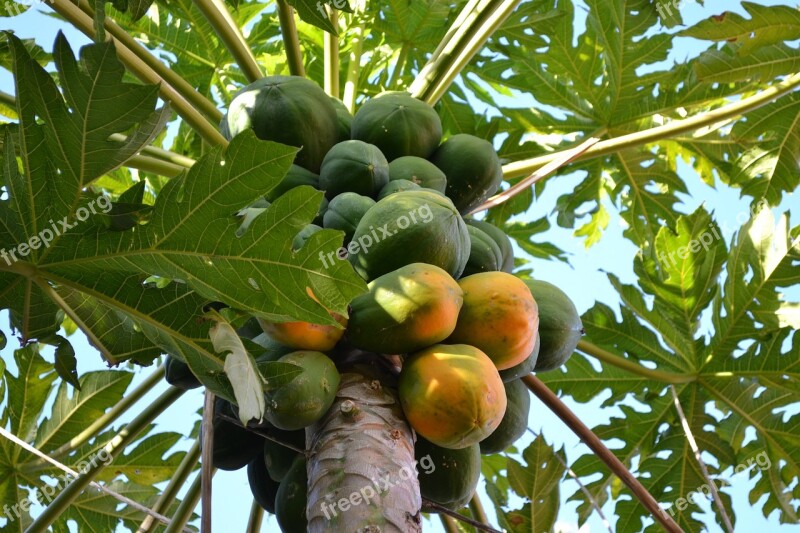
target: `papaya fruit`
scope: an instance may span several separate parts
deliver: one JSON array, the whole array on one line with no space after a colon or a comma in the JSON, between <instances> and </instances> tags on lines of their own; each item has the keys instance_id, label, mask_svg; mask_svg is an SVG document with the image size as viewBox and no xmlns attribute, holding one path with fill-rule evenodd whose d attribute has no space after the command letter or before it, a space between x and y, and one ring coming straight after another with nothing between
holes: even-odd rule
<instances>
[{"instance_id":1,"label":"papaya fruit","mask_svg":"<svg viewBox=\"0 0 800 533\"><path fill-rule=\"evenodd\" d=\"M332 404L340 382L340 376L333 362L324 353L308 350L292 352L280 358L280 362L292 363L301 367L304 371L288 383L266 394L267 402L266 419L277 428L285 430L296 430L304 428L312 424L322 417Z\"/></svg>"},{"instance_id":2,"label":"papaya fruit","mask_svg":"<svg viewBox=\"0 0 800 533\"><path fill-rule=\"evenodd\" d=\"M288 172L277 186L268 193L265 197L268 202L273 202L290 190L303 185L307 185L316 189L320 189L319 182L319 175L295 164L292 164Z\"/></svg>"},{"instance_id":3,"label":"papaya fruit","mask_svg":"<svg viewBox=\"0 0 800 533\"><path fill-rule=\"evenodd\" d=\"M379 191L389 182L388 162L377 146L358 140L348 140L337 144L325 155L320 172L320 188L326 192L326 197L330 200L345 192L354 192L364 196L375 198Z\"/></svg>"},{"instance_id":4,"label":"papaya fruit","mask_svg":"<svg viewBox=\"0 0 800 533\"><path fill-rule=\"evenodd\" d=\"M540 349L541 336L537 335L536 343L532 352L524 361L508 369L500 371L500 376L504 383L516 380L534 372Z\"/></svg>"},{"instance_id":5,"label":"papaya fruit","mask_svg":"<svg viewBox=\"0 0 800 533\"><path fill-rule=\"evenodd\" d=\"M168 355L165 360L164 368L165 370L165 380L171 385L183 390L189 390L197 388L202 385L198 379L191 371L189 367L185 362Z\"/></svg>"},{"instance_id":6,"label":"papaya fruit","mask_svg":"<svg viewBox=\"0 0 800 533\"><path fill-rule=\"evenodd\" d=\"M467 134L456 134L440 145L430 158L431 162L444 172L447 182L446 193L460 213L466 213L483 202L496 192L501 184L503 175L501 162L491 143L483 139Z\"/></svg>"},{"instance_id":7,"label":"papaya fruit","mask_svg":"<svg viewBox=\"0 0 800 533\"><path fill-rule=\"evenodd\" d=\"M338 143L350 139L351 127L353 116L343 102L337 98L331 96L331 100L336 111L338 128Z\"/></svg>"},{"instance_id":8,"label":"papaya fruit","mask_svg":"<svg viewBox=\"0 0 800 533\"><path fill-rule=\"evenodd\" d=\"M263 458L263 462L270 478L278 483L283 480L288 472L294 460L298 456L298 452L293 449L278 443L271 440L265 439ZM305 430L292 431L270 430L269 434L281 442L291 444L300 449L305 449Z\"/></svg>"},{"instance_id":9,"label":"papaya fruit","mask_svg":"<svg viewBox=\"0 0 800 533\"><path fill-rule=\"evenodd\" d=\"M299 533L307 531L307 517L306 513L307 499L307 487L308 483L305 456L298 455L280 486L276 495L275 504L275 513L279 527L283 533Z\"/></svg>"},{"instance_id":10,"label":"papaya fruit","mask_svg":"<svg viewBox=\"0 0 800 533\"><path fill-rule=\"evenodd\" d=\"M427 263L440 267L457 279L463 271L469 257L469 236L465 224L450 200L432 191L413 190L396 193L381 200L367 212L358 224L351 243L356 242L359 246L349 253L348 259L359 274L368 281L412 263Z\"/></svg>"},{"instance_id":11,"label":"papaya fruit","mask_svg":"<svg viewBox=\"0 0 800 533\"><path fill-rule=\"evenodd\" d=\"M408 180L396 180L394 181L390 181L386 186L382 188L378 195L378 201L394 193L412 190L418 190L422 188L418 185Z\"/></svg>"},{"instance_id":12,"label":"papaya fruit","mask_svg":"<svg viewBox=\"0 0 800 533\"><path fill-rule=\"evenodd\" d=\"M537 304L526 284L521 279L504 272L486 272L464 277L458 282L464 292L464 302L460 312L455 330L446 342L469 344L480 349L490 357L500 371L508 369L524 361L532 352L536 342L539 319Z\"/></svg>"},{"instance_id":13,"label":"papaya fruit","mask_svg":"<svg viewBox=\"0 0 800 533\"><path fill-rule=\"evenodd\" d=\"M429 188L444 193L446 189L446 176L439 168L429 161L420 157L412 156L403 156L393 160L389 164L389 176L390 182L400 180L408 180L424 188Z\"/></svg>"},{"instance_id":14,"label":"papaya fruit","mask_svg":"<svg viewBox=\"0 0 800 533\"><path fill-rule=\"evenodd\" d=\"M541 338L541 347L535 368L536 372L552 370L560 367L571 357L584 331L580 316L572 300L557 286L542 280L526 280L525 282L539 305L540 322L539 327L539 334Z\"/></svg>"},{"instance_id":15,"label":"papaya fruit","mask_svg":"<svg viewBox=\"0 0 800 533\"><path fill-rule=\"evenodd\" d=\"M467 229L470 237L470 255L462 276L467 276L481 272L500 271L503 263L503 258L501 250L495 241L487 234L483 230L471 225L467 225Z\"/></svg>"},{"instance_id":16,"label":"papaya fruit","mask_svg":"<svg viewBox=\"0 0 800 533\"><path fill-rule=\"evenodd\" d=\"M336 110L332 102L319 85L307 78L296 76L267 76L252 83L236 93L223 120L225 125L221 128L228 140L246 129L252 129L258 138L301 148L295 159L296 164L315 173L319 172L324 156L338 142L339 128Z\"/></svg>"},{"instance_id":17,"label":"papaya fruit","mask_svg":"<svg viewBox=\"0 0 800 533\"><path fill-rule=\"evenodd\" d=\"M411 355L405 361L399 377L398 388L400 403L410 425L417 433L429 441L444 448L459 449L474 445L492 433L500 423L506 409L506 399L503 383L492 360L480 350L472 346L461 344L450 345L438 344Z\"/></svg>"},{"instance_id":18,"label":"papaya fruit","mask_svg":"<svg viewBox=\"0 0 800 533\"><path fill-rule=\"evenodd\" d=\"M222 470L233 471L241 469L253 460L255 456L263 452L264 438L238 425L223 419L214 416L213 423L214 440L212 454L212 462L214 467Z\"/></svg>"},{"instance_id":19,"label":"papaya fruit","mask_svg":"<svg viewBox=\"0 0 800 533\"><path fill-rule=\"evenodd\" d=\"M340 194L330 201L328 208L323 219L323 226L327 229L333 229L340 230L345 232L344 244L347 245L352 238L356 228L361 219L371 207L375 205L375 199L352 192L345 192Z\"/></svg>"},{"instance_id":20,"label":"papaya fruit","mask_svg":"<svg viewBox=\"0 0 800 533\"><path fill-rule=\"evenodd\" d=\"M482 454L500 453L512 445L524 434L528 427L528 421L530 409L530 392L521 380L515 380L504 384L507 401L507 408L500 425L490 435L480 442L479 447Z\"/></svg>"},{"instance_id":21,"label":"papaya fruit","mask_svg":"<svg viewBox=\"0 0 800 533\"><path fill-rule=\"evenodd\" d=\"M442 126L440 118L431 106L405 92L390 91L378 95L366 101L357 111L352 122L351 137L376 145L390 161L403 156L416 156L427 159L441 142Z\"/></svg>"},{"instance_id":22,"label":"papaya fruit","mask_svg":"<svg viewBox=\"0 0 800 533\"><path fill-rule=\"evenodd\" d=\"M344 327L347 323L347 319L337 314L331 314L342 326L323 325L302 321L275 323L260 319L259 321L265 333L282 345L298 350L328 351L334 347L344 334Z\"/></svg>"},{"instance_id":23,"label":"papaya fruit","mask_svg":"<svg viewBox=\"0 0 800 533\"><path fill-rule=\"evenodd\" d=\"M459 510L469 503L477 487L481 472L481 463L480 446L476 444L460 449L451 449L440 447L418 436L414 446L418 469L418 478L422 498L438 504L452 510Z\"/></svg>"},{"instance_id":24,"label":"papaya fruit","mask_svg":"<svg viewBox=\"0 0 800 533\"><path fill-rule=\"evenodd\" d=\"M293 251L297 251L301 249L310 236L317 232L322 230L323 228L315 224L308 224L297 234L293 240L292 247Z\"/></svg>"},{"instance_id":25,"label":"papaya fruit","mask_svg":"<svg viewBox=\"0 0 800 533\"><path fill-rule=\"evenodd\" d=\"M504 272L511 273L515 267L514 262L514 256L513 247L510 239L504 231L490 223L483 221L466 218L465 222L468 226L472 226L481 230L494 240L501 252L502 258L502 264L500 270Z\"/></svg>"},{"instance_id":26,"label":"papaya fruit","mask_svg":"<svg viewBox=\"0 0 800 533\"><path fill-rule=\"evenodd\" d=\"M414 263L379 277L368 284L369 291L354 298L350 304L348 325L346 335L348 343L357 348L375 353L398 354L419 350L442 341L453 332L462 303L462 291L458 284L447 272L433 265L421 263Z\"/></svg>"},{"instance_id":27,"label":"papaya fruit","mask_svg":"<svg viewBox=\"0 0 800 533\"><path fill-rule=\"evenodd\" d=\"M329 200L323 196L320 207L315 218L312 221L313 224L320 226L324 225L324 215L327 211L329 204Z\"/></svg>"},{"instance_id":28,"label":"papaya fruit","mask_svg":"<svg viewBox=\"0 0 800 533\"><path fill-rule=\"evenodd\" d=\"M275 514L275 504L277 493L279 489L279 483L270 477L264 462L264 454L257 454L255 458L248 464L247 469L248 482L255 502L265 510L271 514Z\"/></svg>"}]
</instances>

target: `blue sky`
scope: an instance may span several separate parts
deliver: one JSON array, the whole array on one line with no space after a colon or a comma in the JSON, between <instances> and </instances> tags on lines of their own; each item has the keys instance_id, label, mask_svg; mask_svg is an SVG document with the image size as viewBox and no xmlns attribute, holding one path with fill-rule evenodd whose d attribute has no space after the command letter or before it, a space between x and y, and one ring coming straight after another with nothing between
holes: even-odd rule
<instances>
[{"instance_id":1,"label":"blue sky","mask_svg":"<svg viewBox=\"0 0 800 533\"><path fill-rule=\"evenodd\" d=\"M600 243L587 250L582 241L573 237L570 231L558 227L551 212L558 197L571 191L580 180L580 175L564 175L552 179L543 193L523 219L550 217L553 228L546 238L570 253L570 264L537 260L532 262L537 277L557 284L571 296L582 314L599 301L618 309L618 298L603 272L614 272L623 282L634 283L632 261L637 249L622 237L623 227L612 205L606 205L612 215L608 230ZM218 472L214 485L214 524L218 531L242 531L246 523L251 502L245 472ZM713 188L706 186L691 168L681 163L679 172L688 184L689 192L679 210L690 213L702 203L715 212L717 222L735 226L737 214L748 211L749 200L739 198L739 192L720 184ZM21 37L35 37L41 46L49 50L59 29L63 29L74 49L87 42L85 37L60 21L42 14L48 10L39 4L35 9L21 16L0 22L0 27L13 30ZM800 526L781 526L774 515L769 521L762 516L759 505L751 506L746 496L754 483L745 476L735 476L731 481L730 491L737 514L737 531L800 531ZM530 427L558 447L564 446L570 463L588 451L568 429L534 398L531 411ZM190 391L158 419L157 430L188 433L197 419L196 411L203 403L200 391ZM711 0L703 5L690 1L682 2L681 9L685 20L690 23L728 9L742 11L738 3ZM100 356L82 339L71 339L78 355L80 373L103 368ZM567 397L566 403L592 425L606 421L615 411L598 409L603 397L587 405L576 404ZM566 531L576 531L576 504L562 501L577 488L573 481L563 483L561 518ZM689 39L679 39L670 59L680 61L701 51L706 45ZM785 201L778 211L791 210L795 225L800 215L800 204L795 195ZM4 71L0 73L0 89L14 93L11 75ZM606 530L596 514L587 525L592 532ZM279 531L273 517L266 519L263 531ZM6 362L13 361L11 341L1 355ZM8 316L0 312L0 322L7 333ZM152 369L137 370L137 381L149 373ZM441 531L437 518L431 528L426 523L426 530ZM143 406L161 391L161 387L141 402ZM710 519L710 532L722 531ZM613 511L607 506L603 511L613 521ZM785 4L786 2L761 1L765 5ZM184 449L192 444L186 438L181 444ZM527 436L519 445L524 445L529 440ZM703 510L708 511L710 505L702 505Z\"/></svg>"}]
</instances>

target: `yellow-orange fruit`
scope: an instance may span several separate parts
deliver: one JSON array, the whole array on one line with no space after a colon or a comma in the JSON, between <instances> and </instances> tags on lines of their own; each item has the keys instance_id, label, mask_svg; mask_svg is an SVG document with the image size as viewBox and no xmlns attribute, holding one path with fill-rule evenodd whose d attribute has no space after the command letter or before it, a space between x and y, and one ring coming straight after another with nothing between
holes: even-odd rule
<instances>
[{"instance_id":1,"label":"yellow-orange fruit","mask_svg":"<svg viewBox=\"0 0 800 533\"><path fill-rule=\"evenodd\" d=\"M497 428L505 414L507 401L503 383L493 362L480 350L472 346L439 344L411 355L405 362L399 378L399 396L402 407L408 421L415 431L431 442L444 448L457 449L465 448L483 440Z\"/></svg>"},{"instance_id":2,"label":"yellow-orange fruit","mask_svg":"<svg viewBox=\"0 0 800 533\"><path fill-rule=\"evenodd\" d=\"M468 276L458 281L464 293L464 302L458 317L456 328L446 342L467 344L477 347L492 359L498 370L508 369L524 361L531 353L534 348L538 334L538 307L528 287L521 279L504 272L486 272Z\"/></svg>"},{"instance_id":3,"label":"yellow-orange fruit","mask_svg":"<svg viewBox=\"0 0 800 533\"><path fill-rule=\"evenodd\" d=\"M342 328L329 325L322 325L301 321L275 323L259 320L262 330L279 343L297 350L308 350L324 352L332 350L344 334L344 327L347 323L347 319L335 313L330 314L341 324Z\"/></svg>"}]
</instances>

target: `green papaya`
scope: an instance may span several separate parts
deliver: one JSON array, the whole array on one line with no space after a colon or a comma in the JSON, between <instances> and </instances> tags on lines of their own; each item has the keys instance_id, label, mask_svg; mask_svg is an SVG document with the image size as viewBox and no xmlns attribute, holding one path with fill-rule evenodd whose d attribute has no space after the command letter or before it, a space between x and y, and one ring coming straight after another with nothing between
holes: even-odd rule
<instances>
[{"instance_id":1,"label":"green papaya","mask_svg":"<svg viewBox=\"0 0 800 533\"><path fill-rule=\"evenodd\" d=\"M535 369L536 373L556 369L566 363L573 353L584 331L580 316L572 300L557 286L542 280L524 280L538 304L540 318L539 329L539 335L541 339L541 346Z\"/></svg>"},{"instance_id":2,"label":"green papaya","mask_svg":"<svg viewBox=\"0 0 800 533\"><path fill-rule=\"evenodd\" d=\"M496 242L487 234L483 230L471 225L466 225L470 236L470 255L462 277L477 273L501 270L503 262L502 252Z\"/></svg>"},{"instance_id":3,"label":"green papaya","mask_svg":"<svg viewBox=\"0 0 800 533\"><path fill-rule=\"evenodd\" d=\"M313 351L296 351L279 358L280 362L296 364L302 368L303 372L287 384L267 393L267 420L280 430L297 430L309 426L322 417L332 404L340 382L340 376L333 362L324 353Z\"/></svg>"},{"instance_id":4,"label":"green papaya","mask_svg":"<svg viewBox=\"0 0 800 533\"><path fill-rule=\"evenodd\" d=\"M500 424L490 435L480 442L480 453L485 454L500 453L516 442L527 430L530 407L530 392L524 383L519 379L504 384L507 401L506 411Z\"/></svg>"},{"instance_id":5,"label":"green papaya","mask_svg":"<svg viewBox=\"0 0 800 533\"><path fill-rule=\"evenodd\" d=\"M504 384L521 378L534 372L540 349L541 343L541 337L537 334L536 342L532 351L529 357L515 366L499 372Z\"/></svg>"},{"instance_id":6,"label":"green papaya","mask_svg":"<svg viewBox=\"0 0 800 533\"><path fill-rule=\"evenodd\" d=\"M319 182L320 176L300 166L293 164L280 183L266 195L267 202L274 202L278 198L293 188L305 185L311 186L316 189L320 188Z\"/></svg>"},{"instance_id":7,"label":"green papaya","mask_svg":"<svg viewBox=\"0 0 800 533\"><path fill-rule=\"evenodd\" d=\"M481 471L481 462L480 447L477 443L461 449L446 449L431 443L418 435L415 445L415 456L418 466L418 475L421 497L452 510L459 510L469 503L477 487Z\"/></svg>"},{"instance_id":8,"label":"green papaya","mask_svg":"<svg viewBox=\"0 0 800 533\"><path fill-rule=\"evenodd\" d=\"M377 203L370 197L351 192L345 192L340 194L330 201L328 208L323 219L323 226L327 229L334 229L344 231L345 235L344 242L345 245L350 242L357 226L360 221L369 209Z\"/></svg>"},{"instance_id":9,"label":"green papaya","mask_svg":"<svg viewBox=\"0 0 800 533\"><path fill-rule=\"evenodd\" d=\"M235 93L224 120L223 133L227 133L228 140L246 129L252 129L258 138L301 148L295 160L296 164L315 173L319 172L324 156L338 142L339 128L336 110L332 101L316 83L307 78L296 76L270 76L259 79Z\"/></svg>"},{"instance_id":10,"label":"green papaya","mask_svg":"<svg viewBox=\"0 0 800 533\"><path fill-rule=\"evenodd\" d=\"M293 449L268 439L265 439L263 458L269 477L275 481L279 482L283 480L288 472L295 458L298 456L298 452ZM300 449L305 449L305 430L292 431L270 430L269 433L279 441L285 443L290 444Z\"/></svg>"},{"instance_id":11,"label":"green papaya","mask_svg":"<svg viewBox=\"0 0 800 533\"><path fill-rule=\"evenodd\" d=\"M378 200L382 199L394 193L412 190L418 190L422 188L415 183L407 180L396 180L394 181L390 181L386 186L382 188L378 195Z\"/></svg>"},{"instance_id":12,"label":"green papaya","mask_svg":"<svg viewBox=\"0 0 800 533\"><path fill-rule=\"evenodd\" d=\"M323 226L324 222L324 216L329 206L329 200L323 196L321 204L316 217L312 221L312 223L319 226Z\"/></svg>"},{"instance_id":13,"label":"green papaya","mask_svg":"<svg viewBox=\"0 0 800 533\"><path fill-rule=\"evenodd\" d=\"M304 227L295 237L293 241L292 248L295 252L301 249L310 236L322 230L323 228L315 224L309 224Z\"/></svg>"},{"instance_id":14,"label":"green papaya","mask_svg":"<svg viewBox=\"0 0 800 533\"><path fill-rule=\"evenodd\" d=\"M440 145L430 159L445 174L447 181L446 193L460 213L467 213L473 208L481 204L498 190L503 178L502 165L494 148L489 141L467 134L456 134Z\"/></svg>"},{"instance_id":15,"label":"green papaya","mask_svg":"<svg viewBox=\"0 0 800 533\"><path fill-rule=\"evenodd\" d=\"M347 257L358 273L368 281L412 263L428 263L441 268L457 279L464 270L469 256L469 235L464 222L450 200L431 191L414 190L396 193L381 200L366 213L357 226L351 244L358 243Z\"/></svg>"},{"instance_id":16,"label":"green papaya","mask_svg":"<svg viewBox=\"0 0 800 533\"><path fill-rule=\"evenodd\" d=\"M347 192L354 192L366 196L374 198L378 193L389 181L388 162L379 149L374 145L358 140L348 140L337 144L327 153L322 163L320 174L320 186L326 193L326 197L331 200L338 195Z\"/></svg>"},{"instance_id":17,"label":"green papaya","mask_svg":"<svg viewBox=\"0 0 800 533\"><path fill-rule=\"evenodd\" d=\"M280 486L277 493L275 503L275 512L278 524L283 533L298 533L307 531L307 517L306 512L308 483L305 456L298 455Z\"/></svg>"},{"instance_id":18,"label":"green papaya","mask_svg":"<svg viewBox=\"0 0 800 533\"><path fill-rule=\"evenodd\" d=\"M279 482L274 480L269 475L264 460L264 454L257 454L255 458L248 464L247 468L248 482L255 502L265 510L271 514L275 514L275 504L277 493L279 489Z\"/></svg>"},{"instance_id":19,"label":"green papaya","mask_svg":"<svg viewBox=\"0 0 800 533\"><path fill-rule=\"evenodd\" d=\"M357 111L352 122L351 137L376 145L390 161L403 156L416 156L427 159L440 143L442 135L442 126L440 118L432 107L407 93L391 91L383 93L365 102Z\"/></svg>"},{"instance_id":20,"label":"green papaya","mask_svg":"<svg viewBox=\"0 0 800 533\"><path fill-rule=\"evenodd\" d=\"M238 425L223 419L215 417L213 421L214 439L212 455L212 462L214 467L222 470L233 471L243 468L254 459L256 455L262 453L264 439L255 433L247 430Z\"/></svg>"},{"instance_id":21,"label":"green papaya","mask_svg":"<svg viewBox=\"0 0 800 533\"><path fill-rule=\"evenodd\" d=\"M164 368L165 370L165 380L171 385L183 390L189 390L197 388L203 385L191 371L189 367L185 362L168 355L165 360Z\"/></svg>"},{"instance_id":22,"label":"green papaya","mask_svg":"<svg viewBox=\"0 0 800 533\"><path fill-rule=\"evenodd\" d=\"M433 189L443 193L445 192L447 183L445 174L437 167L429 161L420 157L412 156L403 156L393 160L389 164L389 177L390 181L403 180L407 180L417 184L421 187Z\"/></svg>"},{"instance_id":23,"label":"green papaya","mask_svg":"<svg viewBox=\"0 0 800 533\"><path fill-rule=\"evenodd\" d=\"M369 291L354 298L350 305L346 337L351 345L363 350L377 353L398 354L419 350L444 340L451 334L456 325L459 311L463 302L462 291L458 284L447 272L436 266L422 263L414 263L379 277L368 284Z\"/></svg>"},{"instance_id":24,"label":"green papaya","mask_svg":"<svg viewBox=\"0 0 800 533\"><path fill-rule=\"evenodd\" d=\"M504 231L490 223L484 221L467 218L464 222L469 226L476 227L484 232L495 241L501 252L502 258L502 264L501 271L509 273L513 272L514 266L514 256L513 247L510 239Z\"/></svg>"},{"instance_id":25,"label":"green papaya","mask_svg":"<svg viewBox=\"0 0 800 533\"><path fill-rule=\"evenodd\" d=\"M330 97L336 111L338 127L338 143L350 139L353 116L343 102L337 98Z\"/></svg>"}]
</instances>

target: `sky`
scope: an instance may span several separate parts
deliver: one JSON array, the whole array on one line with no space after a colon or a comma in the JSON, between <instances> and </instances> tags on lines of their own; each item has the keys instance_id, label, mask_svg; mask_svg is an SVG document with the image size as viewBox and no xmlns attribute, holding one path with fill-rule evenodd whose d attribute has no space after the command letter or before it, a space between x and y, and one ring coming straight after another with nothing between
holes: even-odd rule
<instances>
[{"instance_id":1,"label":"sky","mask_svg":"<svg viewBox=\"0 0 800 533\"><path fill-rule=\"evenodd\" d=\"M601 241L589 249L568 230L558 227L551 212L558 197L573 190L581 178L577 174L554 177L521 220L533 220L547 215L553 228L546 236L569 254L569 263L532 260L535 277L555 283L568 293L582 314L599 300L618 310L619 300L604 272L613 272L625 283L636 282L631 265L637 248L622 237L623 226L612 205L606 205L612 215L611 222ZM243 531L247 521L251 502L245 470L232 473L219 471L214 479L213 524L218 531ZM681 163L679 173L689 186L689 194L682 196L684 203L678 208L687 214L703 203L715 213L717 222L735 227L737 214L748 211L749 201L739 197L738 191L719 184L712 188L704 184L690 167ZM43 14L48 9L40 3L29 12L16 18L0 20L0 29L11 29L22 38L35 37L38 43L49 51L59 29L63 30L74 49L89 40L69 26ZM754 482L744 476L734 476L728 491L732 496L737 515L737 531L800 531L800 526L781 526L774 515L765 520L758 506L752 507L746 497ZM536 399L532 398L530 428L558 448L564 446L569 464L588 451L566 427ZM187 435L198 418L197 411L202 404L202 392L195 390L187 393L158 419L156 431L175 431ZM688 0L680 4L684 19L689 24L728 9L743 12L738 3L710 0L703 5ZM565 397L566 404L591 425L603 423L619 412L599 408L604 396L588 404L579 404ZM561 492L562 506L558 527L563 531L577 531L576 503L564 501L578 487L572 480L563 481ZM71 339L78 355L78 372L82 373L103 368L99 355L77 334ZM681 60L697 53L706 46L690 39L678 39L670 60ZM775 212L790 210L795 225L800 217L800 204L795 195L787 199ZM14 93L11 74L3 70L0 74L0 90ZM606 531L596 513L580 531ZM267 515L261 531L267 532L279 531L274 517ZM0 354L14 373L12 347L10 343ZM442 531L437 518L425 524L425 531ZM140 402L145 405L165 389L163 384ZM133 386L154 368L138 369ZM7 332L8 316L2 311L0 318L3 330ZM188 449L192 441L183 438L179 449ZM709 519L709 532L723 531ZM614 522L612 509L607 505L603 512ZM484 494L484 502L492 518L491 504ZM765 5L785 4L789 2L761 1ZM522 447L531 440L527 435L518 444ZM704 504L699 507L708 512L710 505Z\"/></svg>"}]
</instances>

